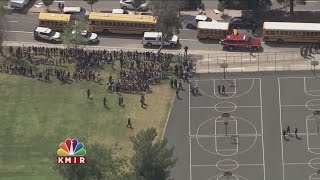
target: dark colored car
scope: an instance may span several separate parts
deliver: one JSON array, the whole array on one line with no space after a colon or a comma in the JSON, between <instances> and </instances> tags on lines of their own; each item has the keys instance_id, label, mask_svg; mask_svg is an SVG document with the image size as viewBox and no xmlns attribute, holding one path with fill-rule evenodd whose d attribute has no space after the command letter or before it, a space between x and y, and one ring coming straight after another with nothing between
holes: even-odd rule
<instances>
[{"instance_id":1,"label":"dark colored car","mask_svg":"<svg viewBox=\"0 0 320 180\"><path fill-rule=\"evenodd\" d=\"M230 26L231 28L248 29L256 28L260 26L261 24L262 26L262 22L247 18L239 17L233 17L230 21Z\"/></svg>"}]
</instances>

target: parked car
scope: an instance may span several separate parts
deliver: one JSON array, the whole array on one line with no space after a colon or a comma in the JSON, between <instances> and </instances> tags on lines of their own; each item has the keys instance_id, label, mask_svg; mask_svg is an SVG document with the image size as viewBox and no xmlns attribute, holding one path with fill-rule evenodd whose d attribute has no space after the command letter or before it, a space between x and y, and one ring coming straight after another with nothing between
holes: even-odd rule
<instances>
[{"instance_id":1,"label":"parked car","mask_svg":"<svg viewBox=\"0 0 320 180\"><path fill-rule=\"evenodd\" d=\"M231 28L248 29L253 29L251 28L256 27L263 24L262 23L261 21L257 21L252 19L241 17L233 17L230 21L230 26Z\"/></svg>"},{"instance_id":2,"label":"parked car","mask_svg":"<svg viewBox=\"0 0 320 180\"><path fill-rule=\"evenodd\" d=\"M134 0L120 0L120 8L124 9L125 10L129 9L133 10L135 9L132 4L133 4ZM148 3L146 2L144 3L143 3L136 9L139 11L147 11L149 10L148 5Z\"/></svg>"},{"instance_id":3,"label":"parked car","mask_svg":"<svg viewBox=\"0 0 320 180\"><path fill-rule=\"evenodd\" d=\"M28 4L29 0L10 0L10 7L17 10L21 10L25 8L24 7Z\"/></svg>"},{"instance_id":4,"label":"parked car","mask_svg":"<svg viewBox=\"0 0 320 180\"><path fill-rule=\"evenodd\" d=\"M252 38L251 36L245 35L228 35L226 38L226 39L220 41L220 44L222 44L224 49L227 49L231 51L237 49L249 49L255 51L260 50L261 48L261 43L260 39L256 38Z\"/></svg>"},{"instance_id":5,"label":"parked car","mask_svg":"<svg viewBox=\"0 0 320 180\"><path fill-rule=\"evenodd\" d=\"M89 31L85 30L84 29L81 33L82 37L83 37L86 44L94 44L99 42L99 41L98 37L96 33L93 33ZM74 29L72 32L73 36L74 34L75 36L76 32Z\"/></svg>"},{"instance_id":6,"label":"parked car","mask_svg":"<svg viewBox=\"0 0 320 180\"><path fill-rule=\"evenodd\" d=\"M197 23L200 21L206 21L210 22L213 20L205 15L197 15L194 20L190 21L188 21L186 27L190 29L195 29L197 27Z\"/></svg>"},{"instance_id":7,"label":"parked car","mask_svg":"<svg viewBox=\"0 0 320 180\"><path fill-rule=\"evenodd\" d=\"M61 35L60 33L53 30L49 28L43 27L38 27L34 30L33 35L35 40L41 40L48 41L54 43L56 43L61 42Z\"/></svg>"},{"instance_id":8,"label":"parked car","mask_svg":"<svg viewBox=\"0 0 320 180\"><path fill-rule=\"evenodd\" d=\"M161 45L162 37L162 33L160 32L145 32L143 37L142 42L143 45L148 47L155 46L159 46ZM176 48L179 43L179 37L177 35L173 35L170 39L165 38L164 42L164 46L170 46L172 48Z\"/></svg>"},{"instance_id":9,"label":"parked car","mask_svg":"<svg viewBox=\"0 0 320 180\"><path fill-rule=\"evenodd\" d=\"M78 20L83 17L88 17L90 13L90 11L85 9L86 8L78 7L64 7L63 9L63 13L66 14L70 14L72 19L74 20Z\"/></svg>"}]
</instances>

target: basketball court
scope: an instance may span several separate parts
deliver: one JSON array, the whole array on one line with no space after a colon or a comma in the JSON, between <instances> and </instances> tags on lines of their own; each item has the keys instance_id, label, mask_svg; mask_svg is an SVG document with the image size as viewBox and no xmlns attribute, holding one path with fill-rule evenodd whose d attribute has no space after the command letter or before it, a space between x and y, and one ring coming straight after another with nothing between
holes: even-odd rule
<instances>
[{"instance_id":1,"label":"basketball court","mask_svg":"<svg viewBox=\"0 0 320 180\"><path fill-rule=\"evenodd\" d=\"M183 103L188 103L188 121L189 161L189 167L185 167L191 180L266 180L270 179L289 180L313 180L320 179L320 137L319 133L320 113L320 79L312 77L268 76L259 75L250 77L242 74L234 78L226 77L229 79L204 77L195 78L190 82L199 87L199 94L193 94L187 89ZM286 128L290 125L290 134L283 137L282 130ZM225 93L222 93L222 86L225 86ZM297 138L295 134L295 128L298 128ZM279 173L271 171L274 167ZM220 94L217 87L220 86Z\"/></svg>"}]
</instances>

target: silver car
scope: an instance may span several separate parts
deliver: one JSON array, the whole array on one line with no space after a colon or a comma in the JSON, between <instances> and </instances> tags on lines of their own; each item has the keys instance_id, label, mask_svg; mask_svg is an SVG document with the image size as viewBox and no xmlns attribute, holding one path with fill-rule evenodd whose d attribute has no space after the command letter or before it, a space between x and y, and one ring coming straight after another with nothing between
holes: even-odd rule
<instances>
[{"instance_id":1,"label":"silver car","mask_svg":"<svg viewBox=\"0 0 320 180\"><path fill-rule=\"evenodd\" d=\"M85 30L81 31L81 34L84 40L84 43L89 44L94 44L99 42L99 41L98 37L96 33L93 33L89 31ZM76 33L75 29L73 32L72 30L72 34L75 35Z\"/></svg>"},{"instance_id":2,"label":"silver car","mask_svg":"<svg viewBox=\"0 0 320 180\"><path fill-rule=\"evenodd\" d=\"M48 41L54 43L56 43L61 42L61 35L60 33L53 30L49 28L43 27L38 27L34 30L33 35L35 40L41 40Z\"/></svg>"},{"instance_id":3,"label":"silver car","mask_svg":"<svg viewBox=\"0 0 320 180\"><path fill-rule=\"evenodd\" d=\"M132 4L133 4L134 0L120 0L120 8L124 9L125 10L129 9L133 10L135 9ZM143 3L136 9L139 11L147 11L149 10L147 2Z\"/></svg>"}]
</instances>

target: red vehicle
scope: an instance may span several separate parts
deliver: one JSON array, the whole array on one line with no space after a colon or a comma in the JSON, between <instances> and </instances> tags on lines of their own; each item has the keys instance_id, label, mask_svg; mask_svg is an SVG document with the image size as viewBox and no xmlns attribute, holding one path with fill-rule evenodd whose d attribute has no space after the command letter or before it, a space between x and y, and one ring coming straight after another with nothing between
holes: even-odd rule
<instances>
[{"instance_id":1,"label":"red vehicle","mask_svg":"<svg viewBox=\"0 0 320 180\"><path fill-rule=\"evenodd\" d=\"M245 35L228 35L226 38L226 39L220 41L220 44L222 44L224 49L232 50L237 49L249 49L255 51L259 50L261 47L261 42L259 39L250 37L251 36Z\"/></svg>"}]
</instances>

